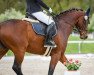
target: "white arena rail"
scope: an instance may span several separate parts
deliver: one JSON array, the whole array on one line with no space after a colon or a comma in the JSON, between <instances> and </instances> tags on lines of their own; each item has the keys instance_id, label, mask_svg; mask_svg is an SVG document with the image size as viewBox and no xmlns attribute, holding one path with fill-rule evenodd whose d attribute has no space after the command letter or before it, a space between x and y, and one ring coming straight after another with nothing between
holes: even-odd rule
<instances>
[{"instance_id":1,"label":"white arena rail","mask_svg":"<svg viewBox=\"0 0 94 75\"><path fill-rule=\"evenodd\" d=\"M84 43L90 43L94 44L94 41L68 41L69 44L76 43L78 44L78 49L80 54L81 52L81 44Z\"/></svg>"}]
</instances>

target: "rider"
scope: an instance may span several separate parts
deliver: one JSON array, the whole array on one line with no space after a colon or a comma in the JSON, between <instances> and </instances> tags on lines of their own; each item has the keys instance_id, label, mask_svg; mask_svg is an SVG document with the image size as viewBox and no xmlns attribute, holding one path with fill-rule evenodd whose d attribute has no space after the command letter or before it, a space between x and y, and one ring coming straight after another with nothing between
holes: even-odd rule
<instances>
[{"instance_id":1,"label":"rider","mask_svg":"<svg viewBox=\"0 0 94 75\"><path fill-rule=\"evenodd\" d=\"M47 6L42 0L26 0L27 6L26 12L26 16L27 18L31 16L29 15L33 16L40 21L46 24L47 26L46 35L46 39L44 45L44 47L51 46L56 46L56 45L52 38L52 35L49 35L52 33L50 32L54 30L51 30L53 26L55 30L54 24L55 26L55 23L53 19L51 18L53 17L50 17L46 14L44 13L42 7L49 11L51 13L52 13L52 9Z\"/></svg>"}]
</instances>

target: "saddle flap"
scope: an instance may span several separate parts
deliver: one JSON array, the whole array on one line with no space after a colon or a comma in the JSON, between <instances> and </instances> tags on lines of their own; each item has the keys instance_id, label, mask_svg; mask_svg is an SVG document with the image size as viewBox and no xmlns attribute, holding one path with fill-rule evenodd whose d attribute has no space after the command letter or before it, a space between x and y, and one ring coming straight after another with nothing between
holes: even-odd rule
<instances>
[{"instance_id":1,"label":"saddle flap","mask_svg":"<svg viewBox=\"0 0 94 75\"><path fill-rule=\"evenodd\" d=\"M35 32L40 35L44 35L45 37L46 33L46 30L47 26L42 23L33 22L32 26Z\"/></svg>"},{"instance_id":2,"label":"saddle flap","mask_svg":"<svg viewBox=\"0 0 94 75\"><path fill-rule=\"evenodd\" d=\"M35 34L46 36L46 33L47 25L43 23L38 21L37 19L37 21L33 20L32 20L29 18L24 18L21 20L25 20L31 23L32 26L34 31L37 33ZM54 36L56 35L57 31L57 30L56 28L55 32L53 28L51 31L52 32L51 35Z\"/></svg>"}]
</instances>

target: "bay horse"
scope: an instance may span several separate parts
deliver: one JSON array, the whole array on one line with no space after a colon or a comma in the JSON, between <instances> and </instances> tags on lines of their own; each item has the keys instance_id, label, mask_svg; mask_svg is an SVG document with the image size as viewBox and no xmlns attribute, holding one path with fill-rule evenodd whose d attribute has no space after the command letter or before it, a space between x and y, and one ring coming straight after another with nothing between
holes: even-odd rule
<instances>
[{"instance_id":1,"label":"bay horse","mask_svg":"<svg viewBox=\"0 0 94 75\"><path fill-rule=\"evenodd\" d=\"M14 62L12 69L14 70L17 75L23 75L21 68L21 65L23 61L25 53L26 52L35 54L42 55L45 53L46 48L44 47L44 43L45 37L40 35L37 35L34 31L30 22L17 19L11 19L0 23L0 59L7 53L9 49L13 52L15 57ZM75 9L70 9L66 11L62 12L59 14L55 16L55 21L57 25L57 34L54 38L54 40L57 46L56 48L53 48L50 55L51 57L49 68L48 75L53 75L54 71L55 68L59 60L62 64L67 61L67 59L64 54L64 53L66 49L67 44L69 35L70 35L74 27L76 27L78 30L80 34L80 38L82 39L86 39L87 37L87 26L89 18L88 19L90 10L89 8L86 12L80 9L74 8Z\"/></svg>"}]
</instances>

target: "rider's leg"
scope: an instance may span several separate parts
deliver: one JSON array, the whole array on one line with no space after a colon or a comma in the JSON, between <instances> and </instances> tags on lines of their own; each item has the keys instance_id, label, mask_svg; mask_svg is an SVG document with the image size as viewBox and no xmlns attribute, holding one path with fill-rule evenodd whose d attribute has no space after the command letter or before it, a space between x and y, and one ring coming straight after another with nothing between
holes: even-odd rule
<instances>
[{"instance_id":1,"label":"rider's leg","mask_svg":"<svg viewBox=\"0 0 94 75\"><path fill-rule=\"evenodd\" d=\"M47 46L56 46L54 41L52 39L52 35L51 34L53 30L52 31L53 27L55 31L55 26L54 28L55 24L55 23L51 16L49 16L41 11L39 12L33 13L32 15L42 22L46 24L47 26L48 24L46 33L46 37L45 46L44 44L45 48Z\"/></svg>"},{"instance_id":2,"label":"rider's leg","mask_svg":"<svg viewBox=\"0 0 94 75\"><path fill-rule=\"evenodd\" d=\"M50 25L53 21L54 23L54 21L51 16L49 16L43 12L41 10L40 12L36 12L31 14L35 17L40 21L46 24L46 25Z\"/></svg>"},{"instance_id":3,"label":"rider's leg","mask_svg":"<svg viewBox=\"0 0 94 75\"><path fill-rule=\"evenodd\" d=\"M56 32L56 27L54 22L52 23L47 27L46 34L46 38L45 42L44 47L51 46L56 47L56 45L54 41L53 42L53 37L52 37L54 32L55 34Z\"/></svg>"}]
</instances>

